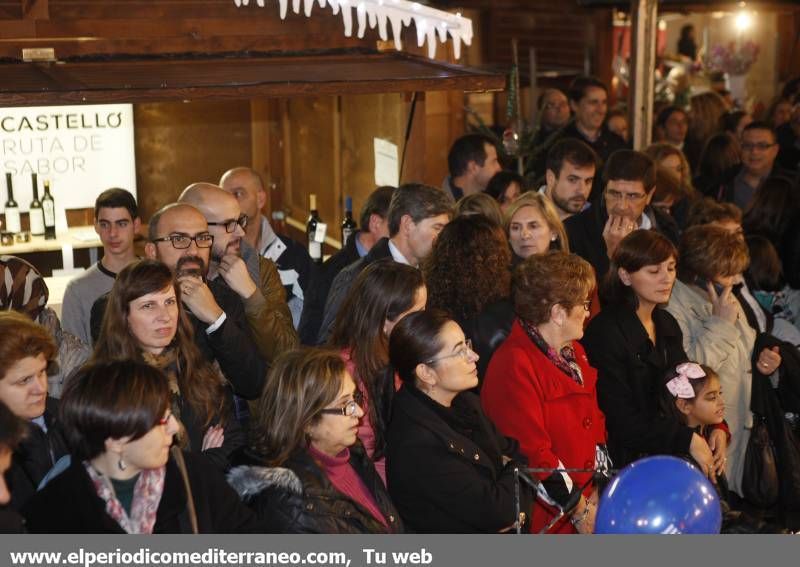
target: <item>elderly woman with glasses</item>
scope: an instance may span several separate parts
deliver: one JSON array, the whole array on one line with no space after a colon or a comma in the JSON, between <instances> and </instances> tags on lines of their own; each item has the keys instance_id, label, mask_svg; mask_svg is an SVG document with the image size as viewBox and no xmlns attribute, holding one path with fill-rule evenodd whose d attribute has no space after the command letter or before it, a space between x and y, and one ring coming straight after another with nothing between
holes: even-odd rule
<instances>
[{"instance_id":1,"label":"elderly woman with glasses","mask_svg":"<svg viewBox=\"0 0 800 567\"><path fill-rule=\"evenodd\" d=\"M552 533L592 533L599 490L592 483L594 469L602 473L607 469L605 421L597 402L597 376L579 343L590 305L589 294L595 283L594 273L589 263L577 256L559 251L531 257L516 268L513 278L513 301L517 317L509 336L492 357L481 392L481 399L486 413L497 425L501 432L519 439L530 466L540 470L534 473L542 483L539 493L542 502L533 509L532 531L539 533L545 528Z\"/></svg>"},{"instance_id":2,"label":"elderly woman with glasses","mask_svg":"<svg viewBox=\"0 0 800 567\"><path fill-rule=\"evenodd\" d=\"M273 366L251 422L251 446L241 457L241 464L229 472L228 479L245 503L255 510L268 533L338 533L361 534L402 532L402 524L382 481L358 437L359 422L365 415L360 405L362 396L339 353L335 351L309 348L290 352L278 358Z\"/></svg>"},{"instance_id":3,"label":"elderly woman with glasses","mask_svg":"<svg viewBox=\"0 0 800 567\"><path fill-rule=\"evenodd\" d=\"M390 359L404 384L395 396L387 440L387 477L389 490L406 524L417 533L495 533L512 529L518 519L523 521L529 510L531 496L525 485L520 486L519 517L516 512L514 468L524 468L525 458L519 453L517 441L500 435L481 409L478 397L470 391L478 384L477 356L458 324L442 311L430 310L409 314L395 326L390 338Z\"/></svg>"}]
</instances>

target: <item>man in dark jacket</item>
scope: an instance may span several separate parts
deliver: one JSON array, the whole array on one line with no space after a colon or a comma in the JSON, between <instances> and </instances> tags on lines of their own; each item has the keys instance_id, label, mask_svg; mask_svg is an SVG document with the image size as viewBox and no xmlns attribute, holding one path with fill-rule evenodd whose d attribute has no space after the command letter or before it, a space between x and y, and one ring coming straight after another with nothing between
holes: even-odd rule
<instances>
[{"instance_id":1,"label":"man in dark jacket","mask_svg":"<svg viewBox=\"0 0 800 567\"><path fill-rule=\"evenodd\" d=\"M465 135L456 140L451 147L448 154L448 166L450 175L446 179L443 187L456 201L464 196L485 191L488 184L492 177L503 169L498 160L497 150L491 138L481 134L474 133Z\"/></svg>"},{"instance_id":2,"label":"man in dark jacket","mask_svg":"<svg viewBox=\"0 0 800 567\"><path fill-rule=\"evenodd\" d=\"M371 263L377 260L390 257L397 261L416 267L429 254L438 235L450 219L453 207L452 200L448 194L437 188L421 184L405 184L396 190L392 196L388 214L390 235L388 239L382 239L372 248L368 254L340 272L333 281L326 303L317 343L324 344L330 336L337 314L355 278Z\"/></svg>"},{"instance_id":3,"label":"man in dark jacket","mask_svg":"<svg viewBox=\"0 0 800 567\"><path fill-rule=\"evenodd\" d=\"M779 150L775 132L767 122L756 121L751 123L743 129L741 142L742 156L742 164L737 166L727 173L721 187L718 200L733 203L743 210L747 208L756 192L763 183L765 179L771 176L781 176L793 179L797 173L787 171L776 165L776 160Z\"/></svg>"},{"instance_id":4,"label":"man in dark jacket","mask_svg":"<svg viewBox=\"0 0 800 567\"><path fill-rule=\"evenodd\" d=\"M302 344L315 345L322 321L325 305L333 280L346 267L367 255L378 241L389 236L388 221L388 211L391 198L396 188L389 186L383 186L372 192L362 208L360 218L360 228L341 250L326 260L324 264L317 268L313 285L306 292L303 310L298 331Z\"/></svg>"},{"instance_id":5,"label":"man in dark jacket","mask_svg":"<svg viewBox=\"0 0 800 567\"><path fill-rule=\"evenodd\" d=\"M663 213L649 206L655 190L655 163L643 153L630 150L622 150L613 154L607 162L604 174L605 189L600 203L566 220L564 224L568 237L571 251L581 256L592 264L599 279L608 271L610 259L620 241L632 231L638 229L656 230L677 244L678 230L673 220Z\"/></svg>"},{"instance_id":6,"label":"man in dark jacket","mask_svg":"<svg viewBox=\"0 0 800 567\"><path fill-rule=\"evenodd\" d=\"M794 97L793 108L790 121L778 127L776 134L778 143L780 148L777 160L778 164L784 169L795 172L800 172L800 93Z\"/></svg>"},{"instance_id":7,"label":"man in dark jacket","mask_svg":"<svg viewBox=\"0 0 800 567\"><path fill-rule=\"evenodd\" d=\"M568 90L568 95L574 118L559 133L555 134L548 139L548 145L536 154L531 168L537 177L545 175L547 153L552 145L564 138L573 138L583 141L593 149L600 159L599 168L604 164L615 151L628 148L628 144L620 137L608 130L605 124L608 107L607 99L608 93L606 85L594 77L578 76L571 84ZM596 183L593 190L592 199L600 191L600 187Z\"/></svg>"}]
</instances>

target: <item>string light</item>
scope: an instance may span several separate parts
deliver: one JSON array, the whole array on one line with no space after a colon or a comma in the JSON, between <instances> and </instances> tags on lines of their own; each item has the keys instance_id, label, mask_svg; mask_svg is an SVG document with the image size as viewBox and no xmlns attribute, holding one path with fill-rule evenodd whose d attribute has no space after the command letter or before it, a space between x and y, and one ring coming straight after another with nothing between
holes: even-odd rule
<instances>
[{"instance_id":1,"label":"string light","mask_svg":"<svg viewBox=\"0 0 800 567\"><path fill-rule=\"evenodd\" d=\"M473 34L472 21L458 13L454 14L407 0L330 0L292 0L292 11L299 15L301 11L301 2L305 17L310 17L315 2L321 8L330 7L331 13L336 15L341 11L345 36L351 37L353 32L353 8L355 8L358 26L357 37L363 38L368 25L371 30L377 27L380 38L384 41L388 41L387 22L391 25L392 36L396 49L402 50L402 30L414 22L417 33L417 42L420 47L427 43L428 57L435 58L437 41L446 42L448 35L452 38L455 58L460 59L462 41L466 45L471 45ZM279 0L281 19L285 19L288 12L288 0ZM250 0L233 0L237 7L250 5ZM259 7L265 7L265 0L254 0Z\"/></svg>"}]
</instances>

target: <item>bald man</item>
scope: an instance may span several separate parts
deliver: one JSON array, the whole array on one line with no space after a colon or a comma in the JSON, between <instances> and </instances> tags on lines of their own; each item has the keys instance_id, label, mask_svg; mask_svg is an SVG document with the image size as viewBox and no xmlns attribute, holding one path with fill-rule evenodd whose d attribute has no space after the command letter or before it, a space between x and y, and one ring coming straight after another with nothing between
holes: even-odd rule
<instances>
[{"instance_id":1,"label":"bald man","mask_svg":"<svg viewBox=\"0 0 800 567\"><path fill-rule=\"evenodd\" d=\"M244 239L248 217L241 212L237 199L217 186L207 183L194 183L186 188L179 198L178 202L192 205L203 214L208 226L208 232L215 238L210 251L208 274L210 282L220 278L239 296L243 303L247 320L261 354L269 364L280 354L296 347L299 342L292 321L279 275L275 265L271 260L261 257Z\"/></svg>"},{"instance_id":2,"label":"bald man","mask_svg":"<svg viewBox=\"0 0 800 567\"><path fill-rule=\"evenodd\" d=\"M222 189L234 196L239 203L241 210L248 218L244 239L257 250L259 254L275 262L283 285L295 328L297 328L312 278L315 274L315 267L304 245L277 233L273 230L267 218L261 212L266 203L267 195L260 175L250 167L236 167L225 172L220 179Z\"/></svg>"}]
</instances>

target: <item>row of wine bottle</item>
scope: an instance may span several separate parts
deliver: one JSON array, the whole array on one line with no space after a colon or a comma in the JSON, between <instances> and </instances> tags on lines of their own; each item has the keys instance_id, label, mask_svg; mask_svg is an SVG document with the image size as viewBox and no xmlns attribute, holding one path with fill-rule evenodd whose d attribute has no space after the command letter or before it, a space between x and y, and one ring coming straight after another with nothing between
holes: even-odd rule
<instances>
[{"instance_id":1,"label":"row of wine bottle","mask_svg":"<svg viewBox=\"0 0 800 567\"><path fill-rule=\"evenodd\" d=\"M43 182L44 194L40 202L39 197L37 173L31 173L33 198L29 207L30 231L33 236L43 236L48 240L56 238L55 203L50 191L50 183L47 179ZM22 233L19 207L13 195L12 173L6 173L6 181L8 197L4 205L5 224L4 231L14 233Z\"/></svg>"},{"instance_id":2,"label":"row of wine bottle","mask_svg":"<svg viewBox=\"0 0 800 567\"><path fill-rule=\"evenodd\" d=\"M327 227L322 220L317 209L316 198L316 194L309 195L310 214L306 226L308 242L308 251L311 258L315 263L322 263L323 257L322 251L326 229ZM349 238L353 236L357 229L357 225L353 219L352 212L352 198L348 196L345 200L345 217L341 224L341 241L343 249L347 243Z\"/></svg>"}]
</instances>

